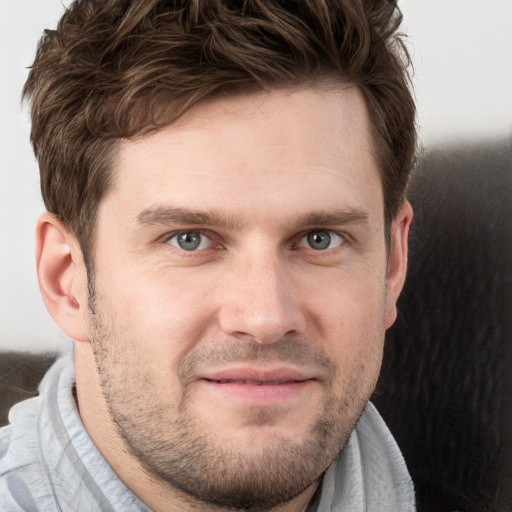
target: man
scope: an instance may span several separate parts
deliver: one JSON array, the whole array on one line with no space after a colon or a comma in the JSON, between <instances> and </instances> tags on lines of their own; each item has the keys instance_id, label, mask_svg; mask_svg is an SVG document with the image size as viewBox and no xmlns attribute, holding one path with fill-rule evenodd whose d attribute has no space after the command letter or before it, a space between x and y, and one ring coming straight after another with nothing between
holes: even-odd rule
<instances>
[{"instance_id":1,"label":"man","mask_svg":"<svg viewBox=\"0 0 512 512\"><path fill-rule=\"evenodd\" d=\"M1 510L152 510L156 511L227 510L278 511L415 510L412 485L400 453L382 419L368 401L379 372L385 330L395 321L395 304L405 279L408 233L412 212L404 196L415 148L414 105L407 85L406 56L396 32L401 16L392 2L363 2L356 0L281 2L266 0L243 1L81 0L71 4L56 29L42 39L23 94L32 101L32 141L40 164L42 193L48 210L38 220L36 238L37 273L45 305L63 332L74 341L73 356L62 357L42 380L39 397L14 406L0 440Z\"/></svg>"}]
</instances>

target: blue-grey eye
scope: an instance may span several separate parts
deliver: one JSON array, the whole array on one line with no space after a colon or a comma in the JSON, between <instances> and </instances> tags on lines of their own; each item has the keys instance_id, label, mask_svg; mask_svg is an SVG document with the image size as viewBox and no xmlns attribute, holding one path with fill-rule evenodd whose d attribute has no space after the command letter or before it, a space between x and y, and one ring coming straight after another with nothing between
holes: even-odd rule
<instances>
[{"instance_id":1,"label":"blue-grey eye","mask_svg":"<svg viewBox=\"0 0 512 512\"><path fill-rule=\"evenodd\" d=\"M206 236L201 233L197 232L181 232L171 237L167 242L176 247L185 251L194 251L207 248L210 243L210 239Z\"/></svg>"},{"instance_id":2,"label":"blue-grey eye","mask_svg":"<svg viewBox=\"0 0 512 512\"><path fill-rule=\"evenodd\" d=\"M318 230L320 231L313 231L301 238L298 245L301 247L305 247L320 251L337 247L343 244L343 239L338 235L330 231Z\"/></svg>"}]
</instances>

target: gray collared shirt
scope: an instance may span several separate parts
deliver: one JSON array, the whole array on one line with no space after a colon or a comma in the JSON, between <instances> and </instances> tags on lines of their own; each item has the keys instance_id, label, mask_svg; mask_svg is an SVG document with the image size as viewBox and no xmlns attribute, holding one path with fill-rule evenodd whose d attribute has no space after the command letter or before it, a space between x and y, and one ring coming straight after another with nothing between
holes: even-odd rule
<instances>
[{"instance_id":1,"label":"gray collared shirt","mask_svg":"<svg viewBox=\"0 0 512 512\"><path fill-rule=\"evenodd\" d=\"M0 429L0 511L5 512L31 511L94 512L102 511L135 512L148 511L147 507L121 482L101 455L87 434L79 416L72 392L75 380L72 354L68 354L57 361L44 378L39 389L40 395L20 403L12 408L9 415L10 425ZM309 512L364 512L368 511L411 512L415 510L413 486L399 449L380 416L372 405L369 404L340 456L325 473L321 489L308 509Z\"/></svg>"}]
</instances>

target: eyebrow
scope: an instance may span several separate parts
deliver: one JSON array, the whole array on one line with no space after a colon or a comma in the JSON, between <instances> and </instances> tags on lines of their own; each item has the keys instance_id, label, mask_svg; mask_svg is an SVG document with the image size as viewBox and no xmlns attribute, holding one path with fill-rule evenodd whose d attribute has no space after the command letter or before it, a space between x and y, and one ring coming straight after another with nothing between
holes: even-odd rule
<instances>
[{"instance_id":1,"label":"eyebrow","mask_svg":"<svg viewBox=\"0 0 512 512\"><path fill-rule=\"evenodd\" d=\"M295 222L300 226L326 226L352 224L363 223L369 223L369 214L365 211L359 208L347 208L349 209L339 210L315 211L300 216Z\"/></svg>"},{"instance_id":2,"label":"eyebrow","mask_svg":"<svg viewBox=\"0 0 512 512\"><path fill-rule=\"evenodd\" d=\"M145 225L166 225L175 223L179 224L194 225L214 226L218 227L222 226L234 230L239 230L243 228L243 223L238 220L213 211L197 211L180 208L166 207L161 206L154 208L149 208L144 210L138 214L137 219L138 224Z\"/></svg>"},{"instance_id":3,"label":"eyebrow","mask_svg":"<svg viewBox=\"0 0 512 512\"><path fill-rule=\"evenodd\" d=\"M245 224L237 218L227 216L222 213L214 211L199 211L173 207L157 206L159 207L149 208L144 210L137 215L137 223L141 225L161 225L178 224L217 227L223 227L232 230L242 230ZM341 210L322 210L310 212L293 219L292 222L296 227L317 226L329 226L362 223L368 223L369 219L369 215L366 211L359 208L349 208Z\"/></svg>"}]
</instances>

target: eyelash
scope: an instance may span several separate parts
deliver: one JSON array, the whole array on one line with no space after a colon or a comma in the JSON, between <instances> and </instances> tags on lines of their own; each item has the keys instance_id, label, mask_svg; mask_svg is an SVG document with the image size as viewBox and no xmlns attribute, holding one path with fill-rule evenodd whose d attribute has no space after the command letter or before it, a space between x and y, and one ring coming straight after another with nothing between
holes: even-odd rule
<instances>
[{"instance_id":1,"label":"eyelash","mask_svg":"<svg viewBox=\"0 0 512 512\"><path fill-rule=\"evenodd\" d=\"M332 230L324 229L317 229L313 230L310 230L299 237L298 242L293 247L299 247L302 241L306 239L311 235L316 234L329 234L329 245L332 241L339 244L334 247L321 249L316 249L310 246L309 248L319 253L324 252L338 248L346 243L346 237L342 234ZM309 239L306 243L310 243Z\"/></svg>"},{"instance_id":2,"label":"eyelash","mask_svg":"<svg viewBox=\"0 0 512 512\"><path fill-rule=\"evenodd\" d=\"M175 249L188 256L191 256L195 253L210 250L210 247L199 250L192 250L188 251L179 247L173 245L169 242L175 237L186 234L197 234L205 237L209 239L211 244L215 241L212 232L206 231L199 229L193 229L189 230L181 230L166 234L161 241L165 244L171 245Z\"/></svg>"}]
</instances>

